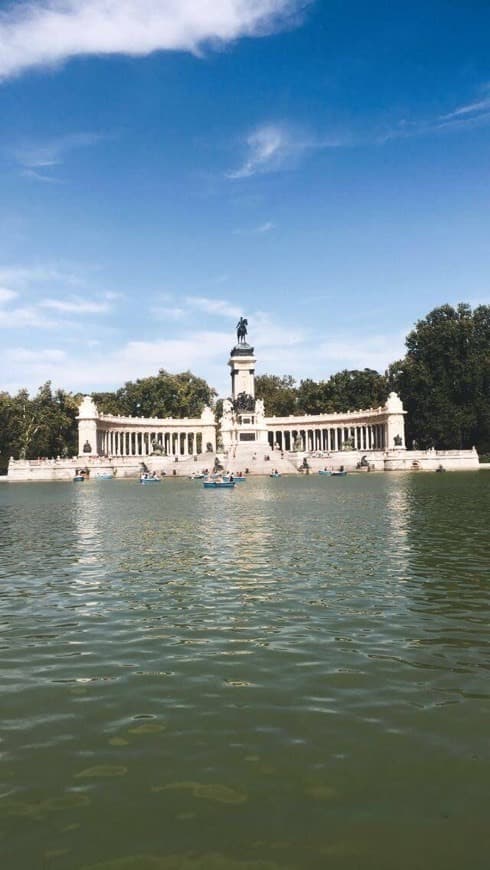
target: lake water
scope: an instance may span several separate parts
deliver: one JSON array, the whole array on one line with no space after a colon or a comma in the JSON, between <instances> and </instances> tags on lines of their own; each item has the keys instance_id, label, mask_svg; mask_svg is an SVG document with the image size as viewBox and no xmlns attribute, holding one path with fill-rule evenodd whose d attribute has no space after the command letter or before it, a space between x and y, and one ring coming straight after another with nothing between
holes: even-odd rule
<instances>
[{"instance_id":1,"label":"lake water","mask_svg":"<svg viewBox=\"0 0 490 870\"><path fill-rule=\"evenodd\" d=\"M205 491L199 482L171 479L151 488L125 481L0 486L0 866L5 870L320 870L478 870L489 867L490 715L489 643L490 587L490 472L464 474L353 475L343 478L250 479L232 491Z\"/></svg>"}]
</instances>

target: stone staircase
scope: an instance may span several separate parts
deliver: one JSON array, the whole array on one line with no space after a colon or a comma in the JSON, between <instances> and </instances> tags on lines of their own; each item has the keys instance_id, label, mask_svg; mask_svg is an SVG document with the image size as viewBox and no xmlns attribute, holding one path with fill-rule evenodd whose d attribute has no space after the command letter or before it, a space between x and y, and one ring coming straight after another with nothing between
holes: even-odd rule
<instances>
[{"instance_id":1,"label":"stone staircase","mask_svg":"<svg viewBox=\"0 0 490 870\"><path fill-rule=\"evenodd\" d=\"M297 475L303 473L298 470L306 456L312 474L317 474L320 469L338 470L343 467L350 471L355 470L362 454L355 452L339 452L321 456L302 452L281 454L280 450L273 450L267 445L246 444L238 446L234 456L231 450L228 454L221 452L198 455L197 460L192 456L179 458L177 463L173 457L148 457L145 461L150 471L164 472L168 476L189 477L206 469L213 470L216 455L226 472L269 476L274 469L282 475ZM382 467L382 458L380 453L381 460L375 464L380 471Z\"/></svg>"},{"instance_id":2,"label":"stone staircase","mask_svg":"<svg viewBox=\"0 0 490 870\"><path fill-rule=\"evenodd\" d=\"M240 472L252 475L270 475L273 470L285 475L298 474L298 466L302 458L298 459L297 455L290 455L285 453L282 458L280 451L272 451L268 445L246 445L238 446L234 457L230 452L227 456L218 453L221 462L226 470L234 474Z\"/></svg>"}]
</instances>

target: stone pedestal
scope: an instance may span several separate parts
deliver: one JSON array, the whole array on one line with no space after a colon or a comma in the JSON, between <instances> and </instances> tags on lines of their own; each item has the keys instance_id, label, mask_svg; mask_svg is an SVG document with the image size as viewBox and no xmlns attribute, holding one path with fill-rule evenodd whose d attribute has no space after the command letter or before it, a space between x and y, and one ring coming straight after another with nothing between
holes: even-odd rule
<instances>
[{"instance_id":1,"label":"stone pedestal","mask_svg":"<svg viewBox=\"0 0 490 870\"><path fill-rule=\"evenodd\" d=\"M223 406L223 416L221 420L221 437L224 450L230 452L234 455L242 448L252 449L256 446L268 446L268 440L267 429L265 421L263 400L255 400L255 369L256 359L254 355L254 348L245 343L239 343L231 350L229 364L231 371L231 398L224 401Z\"/></svg>"},{"instance_id":2,"label":"stone pedestal","mask_svg":"<svg viewBox=\"0 0 490 870\"><path fill-rule=\"evenodd\" d=\"M406 449L405 438L405 424L404 417L406 414L401 400L395 392L391 392L385 405L387 413L386 426L386 445L387 449Z\"/></svg>"},{"instance_id":3,"label":"stone pedestal","mask_svg":"<svg viewBox=\"0 0 490 870\"><path fill-rule=\"evenodd\" d=\"M99 454L97 422L99 416L97 408L93 400L90 396L85 396L80 406L77 419L78 423L79 447L78 454L80 458L97 455Z\"/></svg>"}]
</instances>

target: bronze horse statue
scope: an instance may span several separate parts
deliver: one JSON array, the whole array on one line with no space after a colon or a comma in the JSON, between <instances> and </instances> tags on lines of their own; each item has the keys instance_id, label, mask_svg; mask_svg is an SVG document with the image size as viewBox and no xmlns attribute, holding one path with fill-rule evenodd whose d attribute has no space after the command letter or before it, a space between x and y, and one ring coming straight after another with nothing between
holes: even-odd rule
<instances>
[{"instance_id":1,"label":"bronze horse statue","mask_svg":"<svg viewBox=\"0 0 490 870\"><path fill-rule=\"evenodd\" d=\"M238 343L246 343L245 341L247 334L248 319L241 317L238 322L236 327Z\"/></svg>"}]
</instances>

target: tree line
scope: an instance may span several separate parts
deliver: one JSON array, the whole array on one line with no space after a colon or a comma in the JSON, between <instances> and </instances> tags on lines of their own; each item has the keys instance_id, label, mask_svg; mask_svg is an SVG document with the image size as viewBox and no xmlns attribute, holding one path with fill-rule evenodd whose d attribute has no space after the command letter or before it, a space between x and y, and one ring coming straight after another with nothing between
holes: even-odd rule
<instances>
[{"instance_id":1,"label":"tree line","mask_svg":"<svg viewBox=\"0 0 490 870\"><path fill-rule=\"evenodd\" d=\"M457 306L444 305L435 309L417 323L406 339L406 353L403 359L392 363L383 375L372 369L341 371L324 380L305 379L298 383L289 375L264 374L256 378L256 396L264 400L266 416L283 416L339 412L382 406L392 389L399 394L407 411L406 425L407 445L423 448L450 449L467 449L475 445L481 454L490 454L490 305L481 305L472 309L470 305L462 303ZM32 398L25 388L13 396L0 391L0 472L5 473L10 456L28 458L77 455L77 413L82 396L59 389L54 391L47 381ZM157 375L128 382L114 392L94 392L92 397L102 413L150 417L198 417L206 405L214 407L219 418L221 402L216 402L216 391L189 371L173 375L161 368Z\"/></svg>"}]
</instances>

